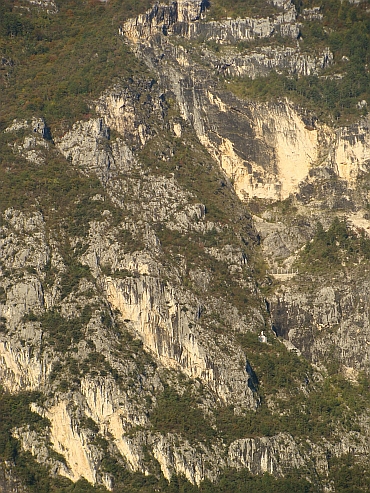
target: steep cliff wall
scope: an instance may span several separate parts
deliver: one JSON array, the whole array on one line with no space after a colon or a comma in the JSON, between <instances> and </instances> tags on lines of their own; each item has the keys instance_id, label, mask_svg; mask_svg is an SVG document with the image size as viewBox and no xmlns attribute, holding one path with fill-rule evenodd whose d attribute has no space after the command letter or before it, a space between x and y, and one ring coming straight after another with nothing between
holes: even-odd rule
<instances>
[{"instance_id":1,"label":"steep cliff wall","mask_svg":"<svg viewBox=\"0 0 370 493\"><path fill-rule=\"evenodd\" d=\"M201 320L202 302L183 290L162 281L165 268L157 258L148 257L142 265L139 258L134 264L132 259L126 258L123 266L117 265L118 252L113 252L111 261L115 268L125 268L135 276L121 280L108 277L101 281L110 305L120 312L122 319L130 322L131 329L142 338L145 347L166 366L181 369L191 378L199 378L212 388L219 397L226 402L243 402L243 406L255 406L252 392L247 384L248 378L243 368L237 369L244 354L229 347L227 356L223 356L203 329ZM126 153L121 150L114 154L116 148L113 144L112 151L99 144L103 138L108 146L107 131L101 122L88 122L82 127L77 125L74 131L64 136L58 145L66 157L72 156L72 162L80 166L86 163L85 172L96 172L109 192L118 203L126 186L118 173L132 165L139 168L140 163L119 161L116 156L124 157ZM130 209L133 196L121 206L141 215L141 220L152 221L154 216L156 221L165 222L170 229L187 230L194 228L198 224L197 229L206 232L208 228L204 214L205 207L201 203L191 206L188 202L190 196L177 185L174 180L148 180L145 190L145 179L140 181L140 188L136 192L141 195L140 209ZM95 262L107 262L99 252L87 257ZM174 207L183 209L181 214L175 215L171 212ZM92 236L91 240L94 250L100 242ZM130 187L132 195L137 183L132 183ZM151 270L157 261L155 268L152 276ZM114 179L113 189L110 185Z\"/></svg>"},{"instance_id":2,"label":"steep cliff wall","mask_svg":"<svg viewBox=\"0 0 370 493\"><path fill-rule=\"evenodd\" d=\"M289 340L303 352L306 356L318 364L334 355L346 367L353 368L355 372L362 370L368 371L369 365L369 351L370 339L367 300L369 287L366 275L359 277L358 273L354 277L357 281L344 285L335 278L325 285L310 292L305 292L306 278L301 289L299 289L299 279L295 279L294 284L282 287L282 290L271 299L272 315L275 327L278 333Z\"/></svg>"},{"instance_id":3,"label":"steep cliff wall","mask_svg":"<svg viewBox=\"0 0 370 493\"><path fill-rule=\"evenodd\" d=\"M169 20L151 10L150 18L161 24L161 35L156 35L151 31L144 34L138 31L138 26L146 29L146 21L140 17L125 24L122 29L122 34L133 43L134 50L158 75L165 87L169 87L175 95L183 118L192 124L200 140L208 149L231 179L240 198L254 197L272 199L284 199L298 190L298 184L307 177L312 166L325 163L350 184L368 163L367 121L360 123L358 128L332 130L323 125L312 123L312 118L287 101L282 101L277 104L263 104L243 102L220 89L207 67L210 64L223 75L256 77L277 70L304 75L317 73L333 61L333 56L327 48L319 58L301 53L300 49L262 48L257 53L231 56L217 55L202 47L202 54L199 60L199 48L172 46L171 37L167 35L171 27L173 36L184 36L183 32L174 30L176 19ZM221 42L228 35L222 36L221 23L203 23L196 20L189 25L194 29L204 30L205 39ZM240 23L249 21L230 21L226 23L231 34L230 41L250 39L248 28L242 29ZM277 16L276 21L279 26L292 25L296 14L293 6L287 4L283 14ZM271 36L274 29L265 27L260 32L261 36ZM221 30L218 36L208 33L207 29L211 30L217 27ZM196 39L196 32L185 34L191 39ZM270 21L259 19L262 24Z\"/></svg>"},{"instance_id":4,"label":"steep cliff wall","mask_svg":"<svg viewBox=\"0 0 370 493\"><path fill-rule=\"evenodd\" d=\"M234 43L240 40L268 37L276 33L294 38L298 37L299 27L296 21L295 8L290 2L286 2L283 7L283 12L272 18L253 18L219 21L199 22L207 3L193 0L184 2L180 1L174 2L170 5L157 4L145 14L125 22L121 32L133 40L144 39L157 33L181 35L191 39L199 37L223 43Z\"/></svg>"},{"instance_id":5,"label":"steep cliff wall","mask_svg":"<svg viewBox=\"0 0 370 493\"><path fill-rule=\"evenodd\" d=\"M174 474L183 474L190 482L198 484L205 479L215 481L224 468L246 468L254 474L270 473L282 477L291 463L300 468L313 459L301 451L300 441L288 434L243 439L190 437L183 432L155 428L155 414L168 385L179 398L191 390L198 415L211 437L217 430L217 411L233 406L235 416L257 412L261 404L256 376L239 341L247 333L257 340L256 331L265 326L263 302L251 277L251 263L228 225L208 219L205 206L172 175L150 174L121 137L110 139L110 132L102 118L78 123L56 142L71 170L75 169L89 180L97 176L101 189L91 191L90 204L100 211L88 224L86 233L74 228L60 245L54 240L61 232L38 212L26 214L12 209L5 212L2 229L3 268L12 272L12 284L4 284L1 311L9 322L1 334L2 380L4 387L10 391L41 390L48 396L46 401L32 404L32 410L49 421L42 433L25 425L13 431L25 450L41 463L48 464L53 472L74 481L83 478L111 489L116 488L116 476L104 469L104 457L113 457L129 471L152 475L159 463L160 473L169 480ZM214 231L223 244L206 244L201 247L202 262L176 256L174 262L156 228L158 222L165 225L172 234L182 235L197 234L204 243ZM236 308L219 292L212 291L212 283L221 282L213 275L223 263L227 266L227 280L232 279L255 306L247 312ZM81 271L78 283L67 289L70 255L75 255L74 265ZM112 121L113 98L108 94L99 106L107 111L106 119ZM152 126L153 134L146 143L136 139L133 147L144 148L154 143L157 127ZM326 475L325 451L319 447L316 457ZM238 210L236 195L232 195L234 211ZM247 234L243 225L244 242L253 240ZM173 120L167 127L173 136ZM113 218L119 210L119 221Z\"/></svg>"}]
</instances>

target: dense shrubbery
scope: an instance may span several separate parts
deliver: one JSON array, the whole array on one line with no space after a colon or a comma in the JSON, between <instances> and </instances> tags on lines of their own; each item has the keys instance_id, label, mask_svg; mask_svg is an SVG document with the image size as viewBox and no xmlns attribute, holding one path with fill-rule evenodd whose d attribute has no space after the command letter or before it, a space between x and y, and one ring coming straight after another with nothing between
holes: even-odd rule
<instances>
[{"instance_id":1,"label":"dense shrubbery","mask_svg":"<svg viewBox=\"0 0 370 493\"><path fill-rule=\"evenodd\" d=\"M330 478L333 482L335 493L360 493L364 491L368 491L370 483L370 471L366 464L359 464L355 462L354 454L348 453L347 455L343 456L339 459L333 458L329 461L330 467Z\"/></svg>"},{"instance_id":2,"label":"dense shrubbery","mask_svg":"<svg viewBox=\"0 0 370 493\"><path fill-rule=\"evenodd\" d=\"M6 392L0 387L0 457L4 460L15 460L19 452L17 441L11 435L10 430L17 427L27 424L33 429L37 429L42 428L48 425L48 421L37 414L30 411L29 405L41 397L36 393L21 393L17 395L12 395Z\"/></svg>"},{"instance_id":3,"label":"dense shrubbery","mask_svg":"<svg viewBox=\"0 0 370 493\"><path fill-rule=\"evenodd\" d=\"M259 389L261 400L261 405L256 412L249 411L241 415L236 415L232 407L219 408L215 412L216 417L217 433L228 443L234 440L245 437L253 437L272 436L282 432L286 432L299 439L321 440L324 436L328 441L349 430L353 430L358 427L357 416L366 410L369 395L368 388L368 382L357 387L352 385L342 377L333 376L327 378L321 383L315 383L306 378L300 388L294 386L280 390L280 396L275 396L275 409L273 413L266 405L266 398L268 394L261 385ZM289 364L282 368L289 374ZM364 395L360 397L362 391Z\"/></svg>"},{"instance_id":4,"label":"dense shrubbery","mask_svg":"<svg viewBox=\"0 0 370 493\"><path fill-rule=\"evenodd\" d=\"M0 121L0 129L15 117L22 118L37 115L45 116L50 125L71 122L88 115L91 111L87 104L110 84L115 77L146 73L146 69L130 52L118 36L118 26L128 17L144 11L151 3L147 0L112 0L108 2L70 0L58 2L59 14L49 14L36 8L31 10L15 8L13 0L4 0L0 7L0 54L9 61L8 65L3 66L0 75L1 100Z\"/></svg>"},{"instance_id":5,"label":"dense shrubbery","mask_svg":"<svg viewBox=\"0 0 370 493\"><path fill-rule=\"evenodd\" d=\"M211 0L207 2L209 10L206 18L218 20L228 17L236 18L239 17L259 17L272 15L279 10L275 7L272 2L265 0Z\"/></svg>"},{"instance_id":6,"label":"dense shrubbery","mask_svg":"<svg viewBox=\"0 0 370 493\"><path fill-rule=\"evenodd\" d=\"M65 353L67 351L71 344L77 344L83 337L83 327L89 322L91 315L91 308L87 306L82 311L80 317L71 319L64 318L56 311L48 311L43 314L40 319L42 329L45 331L45 335L50 345L54 347L56 351L59 351Z\"/></svg>"},{"instance_id":7,"label":"dense shrubbery","mask_svg":"<svg viewBox=\"0 0 370 493\"><path fill-rule=\"evenodd\" d=\"M363 260L370 260L370 241L366 236L364 231L355 232L347 226L345 222L335 218L328 230L326 232L321 223L318 223L315 235L311 241L307 243L300 255L299 267L308 270L312 273L323 272L339 268L343 265L342 264L346 265Z\"/></svg>"},{"instance_id":8,"label":"dense shrubbery","mask_svg":"<svg viewBox=\"0 0 370 493\"><path fill-rule=\"evenodd\" d=\"M189 439L196 442L201 439L204 440L210 439L215 436L215 431L205 419L202 411L197 405L195 397L188 393L180 395L174 390L167 386L158 398L157 405L149 418L155 430L165 433L175 433L180 434Z\"/></svg>"}]
</instances>

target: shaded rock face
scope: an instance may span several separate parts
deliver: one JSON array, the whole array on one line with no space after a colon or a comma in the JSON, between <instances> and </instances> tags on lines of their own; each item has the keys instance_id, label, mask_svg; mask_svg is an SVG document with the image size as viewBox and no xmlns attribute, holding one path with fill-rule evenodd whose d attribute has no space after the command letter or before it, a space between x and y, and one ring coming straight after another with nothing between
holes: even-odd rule
<instances>
[{"instance_id":1,"label":"shaded rock face","mask_svg":"<svg viewBox=\"0 0 370 493\"><path fill-rule=\"evenodd\" d=\"M354 280L343 285L338 279L328 285L316 289L310 294L306 292L299 293L297 283L292 286L287 286L277 295L271 299L271 310L274 326L277 333L291 342L302 351L305 356L318 365L334 356L344 365L349 368L353 368L355 372L362 370L369 371L369 352L370 340L368 310L367 304L369 285L367 279L357 280L355 284Z\"/></svg>"}]
</instances>

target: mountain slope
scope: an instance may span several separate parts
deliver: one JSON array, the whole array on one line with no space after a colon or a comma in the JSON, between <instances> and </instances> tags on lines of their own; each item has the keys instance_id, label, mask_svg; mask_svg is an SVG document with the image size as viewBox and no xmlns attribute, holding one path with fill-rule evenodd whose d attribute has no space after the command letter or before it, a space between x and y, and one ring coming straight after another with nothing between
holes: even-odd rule
<instances>
[{"instance_id":1,"label":"mountain slope","mask_svg":"<svg viewBox=\"0 0 370 493\"><path fill-rule=\"evenodd\" d=\"M111 3L4 3L2 21L4 59L1 163L3 182L1 198L0 358L2 425L0 484L4 491L312 491L366 491L369 472L359 475L368 457L368 260L368 118L340 127L283 97L266 102L240 98L240 76L257 80L277 70L276 79L318 77L339 64L328 47L321 45L315 54L291 45L303 37L302 19L321 23L321 11L281 1L257 7L251 1L244 12L251 17L222 20L222 5L186 1L152 7ZM346 14L361 12L367 20L362 4L347 7ZM65 21L70 27L64 36L57 31ZM357 119L357 107L345 117Z\"/></svg>"}]
</instances>

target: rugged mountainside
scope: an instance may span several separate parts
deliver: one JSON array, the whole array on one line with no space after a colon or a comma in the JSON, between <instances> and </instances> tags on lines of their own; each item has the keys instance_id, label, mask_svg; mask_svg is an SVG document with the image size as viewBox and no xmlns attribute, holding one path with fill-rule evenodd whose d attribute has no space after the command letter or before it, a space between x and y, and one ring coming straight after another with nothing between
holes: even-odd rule
<instances>
[{"instance_id":1,"label":"rugged mountainside","mask_svg":"<svg viewBox=\"0 0 370 493\"><path fill-rule=\"evenodd\" d=\"M346 125L320 120L315 112L284 97L268 101L242 99L229 90L238 76L257 80L275 71L290 77L325 77L337 62L329 46L310 51L302 46L302 21L323 22L319 7L299 11L290 0L266 3L267 14L253 17L217 19L207 1L181 0L156 6L121 23L117 34L122 52L136 58L139 69L131 76L117 78L90 104L89 114L71 124L58 117L52 126L39 114L5 123L1 136L2 177L0 257L0 408L3 422L0 429L0 490L5 492L134 491L368 491L369 479L369 316L370 264L369 175L370 151L369 118L365 115ZM26 11L58 16L59 2L28 2ZM4 68L11 63L4 53Z\"/></svg>"}]
</instances>

